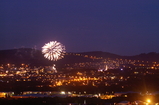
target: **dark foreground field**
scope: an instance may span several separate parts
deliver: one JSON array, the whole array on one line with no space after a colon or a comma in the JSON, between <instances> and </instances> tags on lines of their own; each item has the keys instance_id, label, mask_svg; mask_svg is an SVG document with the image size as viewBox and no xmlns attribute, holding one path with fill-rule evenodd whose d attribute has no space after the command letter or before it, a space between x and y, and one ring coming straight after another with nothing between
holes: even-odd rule
<instances>
[{"instance_id":1,"label":"dark foreground field","mask_svg":"<svg viewBox=\"0 0 159 105\"><path fill-rule=\"evenodd\" d=\"M72 97L74 98L70 97L64 98L55 97L53 98L19 98L17 99L13 98L15 99L11 98L1 98L0 101L0 105L106 105L106 103L110 105L114 103L115 101L117 102L120 100L104 100L97 98L93 98L77 97Z\"/></svg>"}]
</instances>

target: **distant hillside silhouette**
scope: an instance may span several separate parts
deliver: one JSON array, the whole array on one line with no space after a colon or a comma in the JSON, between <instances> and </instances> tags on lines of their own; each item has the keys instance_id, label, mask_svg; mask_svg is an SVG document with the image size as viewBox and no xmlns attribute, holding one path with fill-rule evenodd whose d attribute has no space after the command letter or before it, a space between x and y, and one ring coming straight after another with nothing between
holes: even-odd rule
<instances>
[{"instance_id":1,"label":"distant hillside silhouette","mask_svg":"<svg viewBox=\"0 0 159 105\"><path fill-rule=\"evenodd\" d=\"M57 61L56 63L59 63L61 65L74 63L85 62L98 62L102 60L100 59L93 59L93 57L98 57L114 59L118 58L119 59L123 59L140 60L158 62L159 62L159 53L152 52L145 54L147 53L138 54L140 55L130 56L122 56L106 52L98 51L93 51L91 52L70 53L67 53L63 59ZM52 65L53 63L53 61L49 61L47 58L46 60L40 50L37 50L29 48L20 48L20 49L2 50L0 50L0 64L4 64L11 63L18 65L23 64L21 63L29 64L31 66L43 66Z\"/></svg>"}]
</instances>

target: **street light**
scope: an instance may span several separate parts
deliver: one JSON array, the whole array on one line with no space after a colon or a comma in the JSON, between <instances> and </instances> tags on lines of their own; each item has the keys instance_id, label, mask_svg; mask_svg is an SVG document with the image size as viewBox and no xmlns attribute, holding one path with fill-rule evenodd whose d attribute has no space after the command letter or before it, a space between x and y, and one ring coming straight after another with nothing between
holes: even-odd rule
<instances>
[{"instance_id":1,"label":"street light","mask_svg":"<svg viewBox=\"0 0 159 105\"><path fill-rule=\"evenodd\" d=\"M146 105L149 105L151 102L150 98L149 100L148 98L147 101Z\"/></svg>"},{"instance_id":2,"label":"street light","mask_svg":"<svg viewBox=\"0 0 159 105\"><path fill-rule=\"evenodd\" d=\"M147 103L150 103L152 101L149 99L147 99Z\"/></svg>"}]
</instances>

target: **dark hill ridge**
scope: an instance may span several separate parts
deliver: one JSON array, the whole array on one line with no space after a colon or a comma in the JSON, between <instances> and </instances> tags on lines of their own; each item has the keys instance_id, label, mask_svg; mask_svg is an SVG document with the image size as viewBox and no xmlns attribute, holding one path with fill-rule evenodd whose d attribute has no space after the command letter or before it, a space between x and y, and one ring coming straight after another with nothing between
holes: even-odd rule
<instances>
[{"instance_id":1,"label":"dark hill ridge","mask_svg":"<svg viewBox=\"0 0 159 105\"><path fill-rule=\"evenodd\" d=\"M74 63L85 62L99 62L102 60L100 59L93 59L94 55L96 57L108 58L113 59L119 58L117 59L124 59L141 60L155 62L159 62L159 53L152 52L147 54L144 53L139 55L131 56L122 56L106 52L98 51L93 51L91 52L71 53L67 53L63 59L56 61L61 65ZM50 61L44 58L44 57L40 50L37 50L29 48L20 48L20 49L2 50L0 50L0 64L5 64L9 63L18 64L16 65L21 64L23 63L28 64L32 66L41 66L52 65L53 63L53 61Z\"/></svg>"},{"instance_id":2,"label":"dark hill ridge","mask_svg":"<svg viewBox=\"0 0 159 105\"><path fill-rule=\"evenodd\" d=\"M118 55L112 53L99 51L94 51L90 52L84 52L79 54L83 54L93 56L99 57L110 58L120 58L122 56Z\"/></svg>"},{"instance_id":3,"label":"dark hill ridge","mask_svg":"<svg viewBox=\"0 0 159 105\"><path fill-rule=\"evenodd\" d=\"M159 53L153 52L149 52L151 53L142 53L138 55L132 56L127 56L123 57L123 58L135 60L139 60L153 62L159 62Z\"/></svg>"}]
</instances>

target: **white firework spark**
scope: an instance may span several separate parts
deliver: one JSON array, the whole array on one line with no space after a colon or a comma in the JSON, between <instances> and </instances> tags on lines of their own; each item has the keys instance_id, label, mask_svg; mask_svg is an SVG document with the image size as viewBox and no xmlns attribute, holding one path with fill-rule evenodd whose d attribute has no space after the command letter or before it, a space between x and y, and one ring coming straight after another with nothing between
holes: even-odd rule
<instances>
[{"instance_id":1,"label":"white firework spark","mask_svg":"<svg viewBox=\"0 0 159 105\"><path fill-rule=\"evenodd\" d=\"M65 51L65 46L63 45L59 42L55 41L51 41L51 42L45 44L42 48L42 52L44 55L44 57L52 61L56 61L64 57Z\"/></svg>"}]
</instances>

